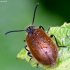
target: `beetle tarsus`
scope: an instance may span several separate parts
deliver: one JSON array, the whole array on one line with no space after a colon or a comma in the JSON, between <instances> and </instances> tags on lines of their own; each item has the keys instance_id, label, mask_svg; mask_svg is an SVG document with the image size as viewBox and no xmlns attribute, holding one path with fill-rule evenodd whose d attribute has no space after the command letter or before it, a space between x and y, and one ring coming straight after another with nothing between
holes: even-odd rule
<instances>
[{"instance_id":1,"label":"beetle tarsus","mask_svg":"<svg viewBox=\"0 0 70 70\"><path fill-rule=\"evenodd\" d=\"M38 69L39 64L38 62L36 66Z\"/></svg>"},{"instance_id":2,"label":"beetle tarsus","mask_svg":"<svg viewBox=\"0 0 70 70\"><path fill-rule=\"evenodd\" d=\"M32 60L32 57L30 57L29 61Z\"/></svg>"}]
</instances>

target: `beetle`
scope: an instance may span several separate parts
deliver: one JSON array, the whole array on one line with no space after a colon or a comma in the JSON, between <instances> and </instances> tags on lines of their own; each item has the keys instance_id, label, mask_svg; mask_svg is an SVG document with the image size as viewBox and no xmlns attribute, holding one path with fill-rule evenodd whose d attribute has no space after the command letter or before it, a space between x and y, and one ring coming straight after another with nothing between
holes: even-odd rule
<instances>
[{"instance_id":1,"label":"beetle","mask_svg":"<svg viewBox=\"0 0 70 70\"><path fill-rule=\"evenodd\" d=\"M40 3L37 3L34 10L33 18L31 26L29 26L24 30L19 30L9 31L5 33L5 35L12 32L17 32L26 31L27 33L26 39L24 40L27 44L26 46L25 44L25 49L29 52L27 54L31 57L30 61L31 60L33 56L38 62L37 67L39 63L40 63L44 65L49 65L50 66L55 65L57 59L58 53L58 47L57 49L58 45L58 44L55 36L54 35L50 35L49 37L48 33L49 29L47 32L47 34L45 31L43 27L44 26L39 26L37 29L34 25L34 22L36 10L39 4ZM53 41L51 38L54 37L55 39L56 43L54 42ZM28 45L29 49L29 50L26 48Z\"/></svg>"}]
</instances>

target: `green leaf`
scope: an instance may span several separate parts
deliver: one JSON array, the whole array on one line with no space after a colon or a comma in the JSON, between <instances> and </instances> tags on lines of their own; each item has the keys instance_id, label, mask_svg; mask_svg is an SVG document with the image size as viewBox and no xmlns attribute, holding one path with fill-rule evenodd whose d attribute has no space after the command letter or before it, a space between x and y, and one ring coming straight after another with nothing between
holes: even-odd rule
<instances>
[{"instance_id":1,"label":"green leaf","mask_svg":"<svg viewBox=\"0 0 70 70\"><path fill-rule=\"evenodd\" d=\"M65 48L66 47L58 48L59 53L58 53L58 58L57 58L56 64L54 66L47 66L48 65L44 66L44 65L39 64L39 66L44 68L44 70L70 70L70 23L64 23L62 26L59 27L50 27L50 29L48 33L49 35L54 34L57 40L59 46L68 46ZM26 61L30 62L33 67L36 67L37 61L34 58L32 60L30 60L30 57L27 55L27 51L24 48L17 55L17 58L20 58L20 59L26 59ZM54 39L53 40L55 41ZM30 61L29 61L30 60Z\"/></svg>"}]
</instances>

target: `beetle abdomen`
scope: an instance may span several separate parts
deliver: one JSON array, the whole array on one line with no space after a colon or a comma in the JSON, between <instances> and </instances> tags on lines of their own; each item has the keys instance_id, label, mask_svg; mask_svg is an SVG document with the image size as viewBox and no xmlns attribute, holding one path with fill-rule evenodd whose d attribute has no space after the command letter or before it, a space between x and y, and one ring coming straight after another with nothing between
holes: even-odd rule
<instances>
[{"instance_id":1,"label":"beetle abdomen","mask_svg":"<svg viewBox=\"0 0 70 70\"><path fill-rule=\"evenodd\" d=\"M34 29L33 32L28 34L26 38L27 43L31 53L35 59L39 62L44 65L54 65L55 64L58 53L57 46L52 40L42 29L38 28L39 29Z\"/></svg>"}]
</instances>

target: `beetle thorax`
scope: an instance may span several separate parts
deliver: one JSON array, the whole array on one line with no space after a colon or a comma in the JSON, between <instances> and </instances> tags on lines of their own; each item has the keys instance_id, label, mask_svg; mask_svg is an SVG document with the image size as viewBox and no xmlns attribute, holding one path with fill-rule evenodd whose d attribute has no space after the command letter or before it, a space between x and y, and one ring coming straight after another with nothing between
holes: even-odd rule
<instances>
[{"instance_id":1,"label":"beetle thorax","mask_svg":"<svg viewBox=\"0 0 70 70\"><path fill-rule=\"evenodd\" d=\"M29 33L33 33L33 32L35 28L35 26L29 26L28 28L27 26L26 32Z\"/></svg>"}]
</instances>

